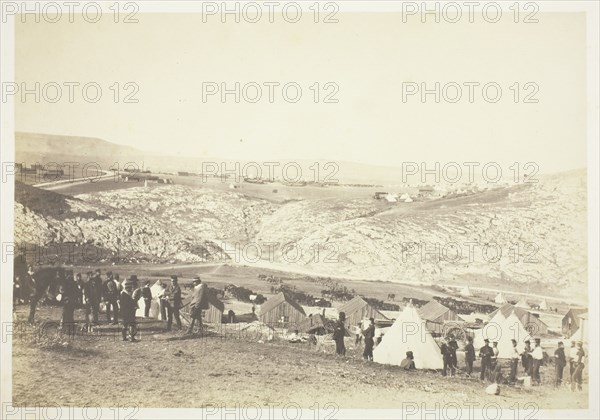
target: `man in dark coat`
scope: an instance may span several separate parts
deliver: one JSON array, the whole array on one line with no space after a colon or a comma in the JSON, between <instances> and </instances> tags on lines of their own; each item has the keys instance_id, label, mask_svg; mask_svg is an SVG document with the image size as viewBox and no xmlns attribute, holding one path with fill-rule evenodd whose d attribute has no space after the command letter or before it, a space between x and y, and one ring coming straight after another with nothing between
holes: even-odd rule
<instances>
[{"instance_id":1,"label":"man in dark coat","mask_svg":"<svg viewBox=\"0 0 600 420\"><path fill-rule=\"evenodd\" d=\"M465 348L465 361L467 368L467 374L469 377L472 373L473 369L473 364L476 358L475 351L473 344L473 338L471 337L467 337L467 344Z\"/></svg>"},{"instance_id":2,"label":"man in dark coat","mask_svg":"<svg viewBox=\"0 0 600 420\"><path fill-rule=\"evenodd\" d=\"M100 310L100 304L103 298L103 285L101 277L101 269L96 269L91 278L91 282L94 289L94 293L96 298L93 304L92 310L94 318L94 323L98 323L98 318Z\"/></svg>"},{"instance_id":3,"label":"man in dark coat","mask_svg":"<svg viewBox=\"0 0 600 420\"><path fill-rule=\"evenodd\" d=\"M86 327L89 328L93 324L98 324L98 317L100 296L101 292L96 286L92 276L93 272L88 272L84 278L82 285L82 303L85 310Z\"/></svg>"},{"instance_id":4,"label":"man in dark coat","mask_svg":"<svg viewBox=\"0 0 600 420\"><path fill-rule=\"evenodd\" d=\"M151 290L148 281L146 281L142 289L142 299L143 297L145 307L144 308L144 316L145 318L149 318L152 299L153 298Z\"/></svg>"},{"instance_id":5,"label":"man in dark coat","mask_svg":"<svg viewBox=\"0 0 600 420\"><path fill-rule=\"evenodd\" d=\"M414 360L414 356L412 351L407 351L406 354L406 358L401 361L400 368L401 368L405 370L415 370L416 368Z\"/></svg>"},{"instance_id":6,"label":"man in dark coat","mask_svg":"<svg viewBox=\"0 0 600 420\"><path fill-rule=\"evenodd\" d=\"M522 358L522 364L525 372L527 376L532 376L532 370L533 366L531 353L532 351L531 344L530 340L526 340L525 343L525 348L521 358Z\"/></svg>"},{"instance_id":7,"label":"man in dark coat","mask_svg":"<svg viewBox=\"0 0 600 420\"><path fill-rule=\"evenodd\" d=\"M489 345L489 340L485 338L484 342L484 346L480 348L479 356L481 359L481 367L480 380L484 380L486 377L490 378L492 373L491 369L493 353L493 349Z\"/></svg>"},{"instance_id":8,"label":"man in dark coat","mask_svg":"<svg viewBox=\"0 0 600 420\"><path fill-rule=\"evenodd\" d=\"M582 378L583 370L585 367L585 359L586 355L583 349L583 344L580 340L577 343L577 352L575 360L575 369L571 379L571 391L582 391Z\"/></svg>"},{"instance_id":9,"label":"man in dark coat","mask_svg":"<svg viewBox=\"0 0 600 420\"><path fill-rule=\"evenodd\" d=\"M555 369L555 387L560 387L562 383L563 371L566 365L566 357L563 342L558 342L558 347L555 351L554 355Z\"/></svg>"},{"instance_id":10,"label":"man in dark coat","mask_svg":"<svg viewBox=\"0 0 600 420\"><path fill-rule=\"evenodd\" d=\"M208 293L206 284L202 283L199 277L195 277L193 280L193 285L192 298L190 304L190 315L191 321L185 334L192 334L195 322L198 321L199 332L202 333L202 311L208 308Z\"/></svg>"},{"instance_id":11,"label":"man in dark coat","mask_svg":"<svg viewBox=\"0 0 600 420\"><path fill-rule=\"evenodd\" d=\"M448 345L449 349L450 361L452 366L454 370L458 369L457 356L456 352L458 348L458 345L456 340L453 335L449 335Z\"/></svg>"},{"instance_id":12,"label":"man in dark coat","mask_svg":"<svg viewBox=\"0 0 600 420\"><path fill-rule=\"evenodd\" d=\"M173 319L174 317L177 324L178 329L181 329L182 325L180 317L180 309L182 305L181 290L178 284L178 279L176 275L172 275L171 278L171 285L167 288L166 295L168 297L167 306L167 331L171 331Z\"/></svg>"},{"instance_id":13,"label":"man in dark coat","mask_svg":"<svg viewBox=\"0 0 600 420\"><path fill-rule=\"evenodd\" d=\"M346 330L345 325L345 315L344 311L339 313L339 318L336 322L334 327L333 338L336 344L336 354L340 355L345 356L346 352L344 341Z\"/></svg>"},{"instance_id":14,"label":"man in dark coat","mask_svg":"<svg viewBox=\"0 0 600 420\"><path fill-rule=\"evenodd\" d=\"M443 363L442 376L446 376L448 372L448 368L450 371L450 376L454 376L454 367L452 362L451 351L447 338L443 338L441 343L440 350L442 355Z\"/></svg>"},{"instance_id":15,"label":"man in dark coat","mask_svg":"<svg viewBox=\"0 0 600 420\"><path fill-rule=\"evenodd\" d=\"M134 282L131 278L125 281L124 290L120 293L121 315L123 322L122 335L123 341L128 341L128 334L132 342L138 341L135 338L137 332L137 328L135 315L137 308L137 303L133 296L134 288Z\"/></svg>"},{"instance_id":16,"label":"man in dark coat","mask_svg":"<svg viewBox=\"0 0 600 420\"><path fill-rule=\"evenodd\" d=\"M75 335L74 327L75 329L74 312L77 306L78 296L77 298L78 292L77 285L73 276L73 271L71 270L66 273L65 282L59 288L59 292L61 295L61 302L63 306L63 310L61 323L61 327L63 331L70 335Z\"/></svg>"},{"instance_id":17,"label":"man in dark coat","mask_svg":"<svg viewBox=\"0 0 600 420\"><path fill-rule=\"evenodd\" d=\"M107 279L103 286L103 294L104 300L106 307L106 311L107 319L110 324L111 320L111 314L112 316L112 324L117 326L118 322L119 312L118 306L119 292L117 283L115 281L111 272L107 272Z\"/></svg>"},{"instance_id":18,"label":"man in dark coat","mask_svg":"<svg viewBox=\"0 0 600 420\"><path fill-rule=\"evenodd\" d=\"M375 331L374 318L369 318L369 325L366 329L362 331L362 335L364 336L364 340L365 346L363 353L363 358L369 361L373 361L373 352Z\"/></svg>"}]
</instances>

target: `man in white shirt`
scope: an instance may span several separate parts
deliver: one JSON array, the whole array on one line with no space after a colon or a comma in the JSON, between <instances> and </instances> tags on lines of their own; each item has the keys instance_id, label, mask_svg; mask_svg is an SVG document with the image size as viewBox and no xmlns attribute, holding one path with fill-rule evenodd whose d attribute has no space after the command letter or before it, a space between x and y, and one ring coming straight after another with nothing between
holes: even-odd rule
<instances>
[{"instance_id":1,"label":"man in white shirt","mask_svg":"<svg viewBox=\"0 0 600 420\"><path fill-rule=\"evenodd\" d=\"M192 334L193 332L196 321L198 322L199 333L202 333L202 310L206 308L207 299L207 295L206 284L202 283L200 278L197 275L193 280L193 287L192 298L190 304L190 316L191 320L188 328L185 334Z\"/></svg>"},{"instance_id":2,"label":"man in white shirt","mask_svg":"<svg viewBox=\"0 0 600 420\"><path fill-rule=\"evenodd\" d=\"M568 354L567 355L568 359L569 371L569 381L570 383L570 379L575 371L575 362L577 358L578 349L577 349L575 341L571 341L571 346Z\"/></svg>"},{"instance_id":3,"label":"man in white shirt","mask_svg":"<svg viewBox=\"0 0 600 420\"><path fill-rule=\"evenodd\" d=\"M541 381L540 380L540 367L543 361L543 352L540 343L542 339L536 338L535 341L535 347L532 352L533 369L532 378L533 382L539 385Z\"/></svg>"},{"instance_id":4,"label":"man in white shirt","mask_svg":"<svg viewBox=\"0 0 600 420\"><path fill-rule=\"evenodd\" d=\"M514 384L516 381L516 377L517 373L518 363L521 357L521 356L517 348L517 341L514 339L512 339L512 352L510 357L511 359L509 383Z\"/></svg>"}]
</instances>

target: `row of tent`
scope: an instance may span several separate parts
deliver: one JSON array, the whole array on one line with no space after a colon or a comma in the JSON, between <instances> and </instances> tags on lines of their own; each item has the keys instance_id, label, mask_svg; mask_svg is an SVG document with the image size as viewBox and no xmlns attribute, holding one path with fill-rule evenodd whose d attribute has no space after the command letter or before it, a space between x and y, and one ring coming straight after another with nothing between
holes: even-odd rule
<instances>
[{"instance_id":1,"label":"row of tent","mask_svg":"<svg viewBox=\"0 0 600 420\"><path fill-rule=\"evenodd\" d=\"M382 342L374 349L374 361L383 364L399 365L409 351L413 352L416 369L443 369L443 361L440 349L419 312L413 305L409 304L383 337ZM476 350L484 346L484 340L487 339L491 342L498 341L499 358L509 358L512 351L512 339L516 339L518 351L522 351L525 347L525 341L532 338L523 325L519 317L518 312L513 310L506 316L504 311L497 311L493 318L484 328L475 331L474 344Z\"/></svg>"},{"instance_id":2,"label":"row of tent","mask_svg":"<svg viewBox=\"0 0 600 420\"><path fill-rule=\"evenodd\" d=\"M503 292L501 292L496 295L494 302L501 305L509 303ZM514 305L517 307L527 309L531 307L527 302L524 296ZM549 306L546 299L542 299L538 306L540 310L548 310Z\"/></svg>"}]
</instances>

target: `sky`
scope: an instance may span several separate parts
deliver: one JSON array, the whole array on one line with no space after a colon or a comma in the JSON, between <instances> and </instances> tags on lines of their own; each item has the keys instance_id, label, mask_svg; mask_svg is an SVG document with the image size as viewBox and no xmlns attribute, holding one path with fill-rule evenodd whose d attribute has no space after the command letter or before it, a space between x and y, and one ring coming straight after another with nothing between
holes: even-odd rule
<instances>
[{"instance_id":1,"label":"sky","mask_svg":"<svg viewBox=\"0 0 600 420\"><path fill-rule=\"evenodd\" d=\"M539 13L539 24L516 24L509 18L492 25L478 18L475 23L421 23L417 18L404 23L399 13L339 13L337 24L316 24L308 17L293 25L281 19L251 23L204 19L198 14L137 14L138 24L116 24L107 18L93 25L80 19L75 22L16 24L16 83L31 88L36 81L53 97L52 82L62 86L62 98L55 104L29 96L15 103L17 131L93 137L158 153L180 156L254 160L331 159L397 167L402 161L431 162L536 162L543 173L586 167L586 78L585 17L582 13ZM255 104L228 94L223 104L220 94L202 97L208 86L233 88L238 81L251 100L258 84L263 95ZM103 92L96 104L85 101L80 87L74 87L74 101L69 103L66 82L97 83ZM410 87L434 89L436 81L448 96L437 104L432 93L423 100L419 94L403 97ZM486 102L481 86L494 82L503 90L497 103ZM297 103L286 102L281 87L291 82L303 89ZM124 103L125 96L134 89L135 83L137 103ZM468 82L476 83L472 104L469 100ZM325 96L335 90L336 103L324 103ZM280 84L274 87L273 104L268 101L270 82ZM456 95L458 85L463 96L455 103L449 101ZM493 98L496 90L490 86L487 97ZM527 94L538 103L523 102ZM120 92L116 104L113 92ZM296 91L290 86L289 99ZM313 92L319 91L317 104Z\"/></svg>"}]
</instances>

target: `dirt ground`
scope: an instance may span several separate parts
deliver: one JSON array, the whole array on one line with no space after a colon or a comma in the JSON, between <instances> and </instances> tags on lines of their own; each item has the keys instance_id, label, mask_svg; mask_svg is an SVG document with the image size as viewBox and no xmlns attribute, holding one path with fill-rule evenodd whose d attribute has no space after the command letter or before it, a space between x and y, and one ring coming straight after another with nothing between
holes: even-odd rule
<instances>
[{"instance_id":1,"label":"dirt ground","mask_svg":"<svg viewBox=\"0 0 600 420\"><path fill-rule=\"evenodd\" d=\"M145 407L190 407L233 406L237 404L256 404L263 406L293 402L303 407L331 403L340 408L402 408L405 403L426 403L428 407L448 403L463 405L493 402L507 408L532 402L538 408L587 408L588 402L586 373L583 392L571 392L566 387L556 390L551 384L553 372L552 365L542 369L543 386L529 388L502 386L500 396L487 395L484 391L487 384L461 373L454 377L442 377L439 373L422 371L406 372L396 367L362 361L362 348L355 348L351 338L347 339L348 355L340 358L334 354L333 344L327 342L316 345L305 343L294 344L277 339L273 342L259 342L257 334L243 334L229 330L208 332L201 338L184 339L181 332L165 332L162 321L141 321L140 343L122 342L118 330L111 333L105 327L103 335L76 335L73 339L49 340L50 344L32 338L29 329L13 334L13 404L20 405L132 406ZM38 321L57 320L60 316L60 308L41 307L37 316ZM17 322L25 318L25 306L19 306L15 315Z\"/></svg>"}]
</instances>

